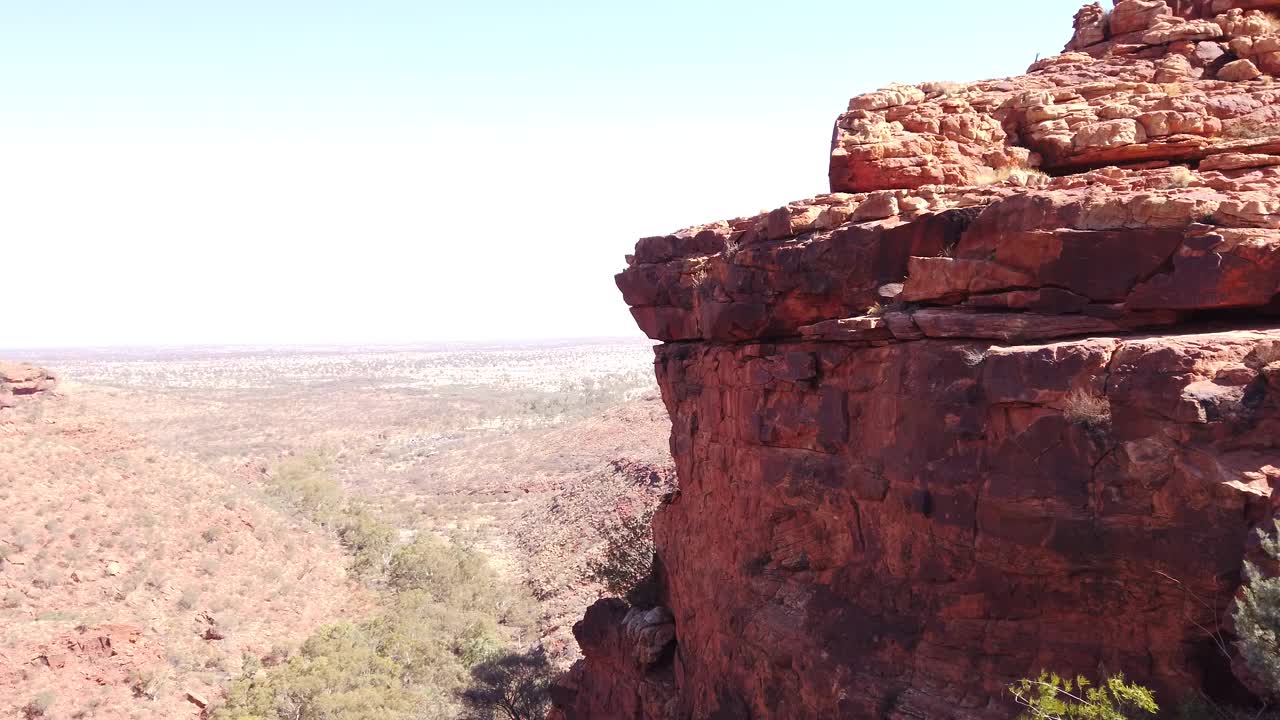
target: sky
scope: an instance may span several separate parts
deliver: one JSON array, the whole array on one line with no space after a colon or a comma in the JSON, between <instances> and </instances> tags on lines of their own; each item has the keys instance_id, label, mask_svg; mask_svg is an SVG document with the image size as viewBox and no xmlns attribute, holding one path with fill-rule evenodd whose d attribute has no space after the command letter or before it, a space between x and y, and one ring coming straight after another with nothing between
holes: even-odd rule
<instances>
[{"instance_id":1,"label":"sky","mask_svg":"<svg viewBox=\"0 0 1280 720\"><path fill-rule=\"evenodd\" d=\"M383 0L222 0L205 4L165 0L0 0L0 307L0 348L208 344L367 344L637 335L612 281L637 238L708 221L751 214L826 191L826 161L832 123L850 97L896 81L973 80L1021 73L1036 58L1061 51L1080 0L990 0L978 6L946 0L891 2L583 2Z\"/></svg>"}]
</instances>

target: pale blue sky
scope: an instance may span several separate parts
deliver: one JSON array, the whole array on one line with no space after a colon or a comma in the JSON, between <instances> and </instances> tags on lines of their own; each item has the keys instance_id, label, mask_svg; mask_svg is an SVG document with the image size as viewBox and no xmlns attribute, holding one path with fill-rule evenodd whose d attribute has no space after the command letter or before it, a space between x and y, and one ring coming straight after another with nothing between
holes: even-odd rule
<instances>
[{"instance_id":1,"label":"pale blue sky","mask_svg":"<svg viewBox=\"0 0 1280 720\"><path fill-rule=\"evenodd\" d=\"M0 1L0 233L9 248L2 288L11 312L0 334L0 347L121 344L361 342L620 335L635 331L611 281L637 236L767 208L824 191L829 126L850 96L896 81L969 80L1021 73L1035 57L1060 51L1080 0L885 3L499 2L460 4L379 0L356 2Z\"/></svg>"}]
</instances>

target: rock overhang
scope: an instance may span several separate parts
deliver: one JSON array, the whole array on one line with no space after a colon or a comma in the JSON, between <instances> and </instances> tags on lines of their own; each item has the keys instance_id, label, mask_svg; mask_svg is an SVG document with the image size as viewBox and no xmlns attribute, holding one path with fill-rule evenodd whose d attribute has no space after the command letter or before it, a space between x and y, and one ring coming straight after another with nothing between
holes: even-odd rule
<instances>
[{"instance_id":1,"label":"rock overhang","mask_svg":"<svg viewBox=\"0 0 1280 720\"><path fill-rule=\"evenodd\" d=\"M680 488L655 519L659 581L675 634L655 666L627 660L628 649L593 644L556 699L561 717L1007 718L1006 683L1046 668L1064 673L1121 671L1153 686L1169 709L1182 691L1240 692L1253 681L1217 651L1205 627L1224 627L1254 528L1270 526L1272 489L1280 477L1280 123L1278 0L1120 0L1109 14L1096 4L1082 9L1066 53L1034 63L1025 76L982 82L896 85L853 99L836 124L828 173L833 192L750 217L707 224L640 241L616 281L639 326L656 341L656 370L669 413ZM630 612L624 605L587 615L582 637L592 637Z\"/></svg>"}]
</instances>

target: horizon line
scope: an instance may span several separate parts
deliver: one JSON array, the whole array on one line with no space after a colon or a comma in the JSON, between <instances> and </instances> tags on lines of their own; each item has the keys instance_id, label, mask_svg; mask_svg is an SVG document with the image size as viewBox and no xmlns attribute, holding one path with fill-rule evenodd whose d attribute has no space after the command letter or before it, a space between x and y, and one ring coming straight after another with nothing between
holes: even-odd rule
<instances>
[{"instance_id":1,"label":"horizon line","mask_svg":"<svg viewBox=\"0 0 1280 720\"><path fill-rule=\"evenodd\" d=\"M202 351L222 350L233 351L269 350L364 350L419 349L444 346L461 346L468 347L573 344L596 342L628 342L658 344L658 342L638 333L627 335L552 336L537 338L517 338L451 339L364 342L356 341L314 342L140 343L26 346L0 347L0 361L7 354L22 354L83 352Z\"/></svg>"}]
</instances>

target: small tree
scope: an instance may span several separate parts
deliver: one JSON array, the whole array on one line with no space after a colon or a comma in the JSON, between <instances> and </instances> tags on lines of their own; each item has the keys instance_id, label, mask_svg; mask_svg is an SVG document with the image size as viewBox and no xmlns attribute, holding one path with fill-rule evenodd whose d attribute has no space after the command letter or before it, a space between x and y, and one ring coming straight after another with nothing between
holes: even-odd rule
<instances>
[{"instance_id":1,"label":"small tree","mask_svg":"<svg viewBox=\"0 0 1280 720\"><path fill-rule=\"evenodd\" d=\"M1100 686L1093 687L1089 680L1080 675L1074 680L1043 671L1036 680L1023 679L1008 688L1016 702L1026 709L1017 720L1135 720L1141 713L1154 714L1159 711L1151 691L1141 686L1125 682L1123 675L1107 677Z\"/></svg>"},{"instance_id":2,"label":"small tree","mask_svg":"<svg viewBox=\"0 0 1280 720\"><path fill-rule=\"evenodd\" d=\"M605 541L602 550L587 562L587 577L602 585L608 593L635 601L635 595L649 578L652 572L655 548L652 531L653 508L648 508L641 512L621 515L610 521L596 523L596 529Z\"/></svg>"},{"instance_id":3,"label":"small tree","mask_svg":"<svg viewBox=\"0 0 1280 720\"><path fill-rule=\"evenodd\" d=\"M315 522L328 525L333 519L333 514L339 509L342 499L342 487L326 470L328 462L323 453L311 452L285 459L273 468L268 477L268 488Z\"/></svg>"},{"instance_id":4,"label":"small tree","mask_svg":"<svg viewBox=\"0 0 1280 720\"><path fill-rule=\"evenodd\" d=\"M542 648L527 652L503 655L481 663L472 669L472 685L461 695L467 708L469 720L539 720L545 716L550 702L548 691L555 672Z\"/></svg>"},{"instance_id":5,"label":"small tree","mask_svg":"<svg viewBox=\"0 0 1280 720\"><path fill-rule=\"evenodd\" d=\"M1265 576L1258 567L1247 561L1243 565L1247 580L1234 614L1235 627L1239 639L1237 646L1249 669L1265 687L1255 689L1269 692L1272 700L1280 696L1280 578ZM1280 559L1280 540L1260 530L1258 532L1264 552L1272 559ZM1276 527L1280 533L1280 520L1276 520Z\"/></svg>"},{"instance_id":6,"label":"small tree","mask_svg":"<svg viewBox=\"0 0 1280 720\"><path fill-rule=\"evenodd\" d=\"M375 581L381 578L392 555L397 538L396 528L378 519L367 509L357 506L350 506L342 513L337 522L337 533L340 540L351 556L350 570L356 577L369 581Z\"/></svg>"},{"instance_id":7,"label":"small tree","mask_svg":"<svg viewBox=\"0 0 1280 720\"><path fill-rule=\"evenodd\" d=\"M401 547L392 554L387 571L387 583L394 592L424 591L435 601L463 607L491 609L499 603L501 594L497 576L482 553L475 549L438 539L422 532L410 543Z\"/></svg>"}]
</instances>

